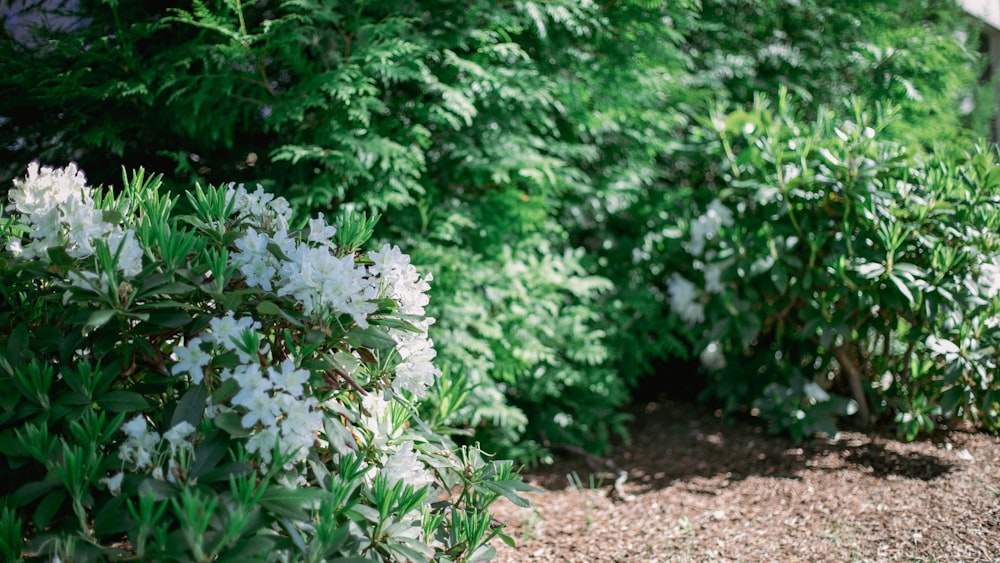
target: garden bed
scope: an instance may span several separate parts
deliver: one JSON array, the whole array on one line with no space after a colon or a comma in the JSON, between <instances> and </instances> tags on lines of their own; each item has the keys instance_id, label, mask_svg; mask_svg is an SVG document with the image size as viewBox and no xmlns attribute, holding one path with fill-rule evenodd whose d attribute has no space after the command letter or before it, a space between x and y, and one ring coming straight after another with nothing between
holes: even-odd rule
<instances>
[{"instance_id":1,"label":"garden bed","mask_svg":"<svg viewBox=\"0 0 1000 563\"><path fill-rule=\"evenodd\" d=\"M498 545L499 561L959 561L997 561L1000 557L1000 438L960 428L912 443L898 442L891 433L842 432L837 440L813 439L797 444L750 424L726 425L711 413L689 405L665 402L648 404L635 417L632 446L619 446L610 454L611 463L627 473L627 480L616 489L614 471L579 456L560 457L552 466L525 472L525 479L543 491L528 495L533 507L523 510L507 502L496 506L496 518L505 522L518 547Z\"/></svg>"}]
</instances>

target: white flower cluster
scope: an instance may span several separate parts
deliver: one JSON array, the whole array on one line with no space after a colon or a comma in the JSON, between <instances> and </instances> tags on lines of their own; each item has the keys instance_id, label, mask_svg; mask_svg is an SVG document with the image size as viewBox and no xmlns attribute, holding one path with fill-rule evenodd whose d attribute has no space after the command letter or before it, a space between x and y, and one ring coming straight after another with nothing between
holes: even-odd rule
<instances>
[{"instance_id":1,"label":"white flower cluster","mask_svg":"<svg viewBox=\"0 0 1000 563\"><path fill-rule=\"evenodd\" d=\"M732 211L716 198L708 206L704 214L692 223L690 227L690 240L684 244L685 249L694 256L700 256L704 253L706 242L710 241L715 238L723 227L733 226L734 222Z\"/></svg>"},{"instance_id":2,"label":"white flower cluster","mask_svg":"<svg viewBox=\"0 0 1000 563\"><path fill-rule=\"evenodd\" d=\"M381 472L392 485L400 481L415 488L419 488L434 483L434 478L419 458L412 441L406 441L399 445L395 452L389 456L381 470Z\"/></svg>"},{"instance_id":3,"label":"white flower cluster","mask_svg":"<svg viewBox=\"0 0 1000 563\"><path fill-rule=\"evenodd\" d=\"M329 241L336 232L335 227L325 225L321 217L309 221L309 237L303 242L290 236L287 230L291 212L286 200L267 193L260 188L252 194L240 187L229 187L228 198L235 198L234 213L247 218L262 231L270 226L274 231L273 236L250 226L245 235L236 241L238 252L231 254L232 264L242 273L248 286L292 297L301 303L306 315L348 314L357 325L363 328L368 326L367 317L376 310L375 300L377 289L368 278L366 267L356 265L352 255L337 257ZM278 249L277 255L271 251L272 247Z\"/></svg>"},{"instance_id":4,"label":"white flower cluster","mask_svg":"<svg viewBox=\"0 0 1000 563\"><path fill-rule=\"evenodd\" d=\"M96 242L103 239L113 254L119 253L118 269L129 280L141 272L143 252L132 229L126 229L105 220L103 212L95 207L92 188L87 186L84 174L72 164L62 169L40 167L38 163L30 163L25 180L14 179L14 188L9 191L11 209L23 215L30 230L31 242L24 246L19 239L10 240L7 250L28 259L47 259L48 249L62 246L70 257L80 259L94 255ZM79 284L98 281L98 276L91 272L76 275L74 281Z\"/></svg>"},{"instance_id":5,"label":"white flower cluster","mask_svg":"<svg viewBox=\"0 0 1000 563\"><path fill-rule=\"evenodd\" d=\"M434 319L426 316L424 307L430 302L427 293L432 276L421 279L417 271L410 263L409 257L401 252L399 247L386 244L379 251L368 253L373 263L369 268L370 273L376 276L379 282L379 296L390 298L399 303L398 314L420 318L413 323L420 332L391 329L389 334L397 341L397 349L402 361L396 368L396 377L393 382L393 388L398 391L406 390L416 398L422 397L441 372L433 363L436 353L431 340L427 335L430 325L434 323Z\"/></svg>"},{"instance_id":6,"label":"white flower cluster","mask_svg":"<svg viewBox=\"0 0 1000 563\"><path fill-rule=\"evenodd\" d=\"M691 223L690 230L690 239L683 243L684 249L697 258L702 258L694 261L695 267L703 272L704 280L704 289L699 288L696 284L680 275L675 273L668 279L667 284L671 310L689 324L702 323L705 319L705 295L721 292L724 288L722 281L722 265L713 262L717 253L713 250L706 252L706 244L717 237L721 229L735 224L732 211L716 198L708 206L704 214Z\"/></svg>"},{"instance_id":7,"label":"white flower cluster","mask_svg":"<svg viewBox=\"0 0 1000 563\"><path fill-rule=\"evenodd\" d=\"M256 361L258 352L266 352L266 344L264 350L246 350L243 344L247 336L254 337L253 331L261 327L260 323L247 316L237 320L231 312L222 317L217 317L210 320L208 329L199 336L191 339L183 346L177 346L174 350L174 358L176 362L171 369L173 376L188 372L193 383L198 385L203 379L205 369L215 354L220 351L231 351L236 353L242 362ZM205 345L209 345L211 350L205 351ZM259 337L252 341L259 342Z\"/></svg>"},{"instance_id":8,"label":"white flower cluster","mask_svg":"<svg viewBox=\"0 0 1000 563\"><path fill-rule=\"evenodd\" d=\"M704 304L701 299L703 293L690 281L675 273L670 278L668 282L668 288L671 310L689 324L699 323L705 321Z\"/></svg>"},{"instance_id":9,"label":"white flower cluster","mask_svg":"<svg viewBox=\"0 0 1000 563\"><path fill-rule=\"evenodd\" d=\"M992 299L1000 293L1000 256L995 256L989 261L984 261L980 266L978 284L982 290L983 296L987 299Z\"/></svg>"},{"instance_id":10,"label":"white flower cluster","mask_svg":"<svg viewBox=\"0 0 1000 563\"><path fill-rule=\"evenodd\" d=\"M188 439L196 430L189 422L181 422L175 425L162 436L157 432L149 430L146 418L142 415L137 415L123 425L122 430L126 437L119 450L119 458L134 471L150 472L154 478L176 483L178 476L186 470L193 458L194 446ZM102 480L114 496L119 493L124 473L120 473ZM164 474L162 463L164 456L167 460L167 470Z\"/></svg>"},{"instance_id":11,"label":"white flower cluster","mask_svg":"<svg viewBox=\"0 0 1000 563\"><path fill-rule=\"evenodd\" d=\"M154 431L149 431L145 417L140 415L135 417L122 426L122 430L126 436L126 441L120 446L119 455L123 462L130 463L134 469L139 470L152 469L155 463L155 455L161 439L160 434Z\"/></svg>"},{"instance_id":12,"label":"white flower cluster","mask_svg":"<svg viewBox=\"0 0 1000 563\"><path fill-rule=\"evenodd\" d=\"M433 483L434 477L421 460L412 440L399 441L403 436L407 417L405 411L398 412L399 408L394 409L393 402L380 393L370 393L362 399L360 425L366 430L359 435L361 446L376 452L381 466L379 473L385 476L390 485L400 481L417 488Z\"/></svg>"},{"instance_id":13,"label":"white flower cluster","mask_svg":"<svg viewBox=\"0 0 1000 563\"><path fill-rule=\"evenodd\" d=\"M232 405L246 409L240 421L243 428L254 429L254 433L247 443L247 451L258 454L265 463L270 463L273 449L277 446L282 455L289 457L287 464L297 463L305 459L309 450L315 445L317 434L323 429L324 417L315 398L306 394L304 385L308 382L310 372L296 367L291 359L286 359L281 364L262 369L257 364L244 364L234 369L222 371L221 380L233 379L239 384L240 390L231 400Z\"/></svg>"},{"instance_id":14,"label":"white flower cluster","mask_svg":"<svg viewBox=\"0 0 1000 563\"><path fill-rule=\"evenodd\" d=\"M368 328L368 315L376 311L376 298L391 298L399 304L398 314L418 318L413 323L420 332L392 329L389 334L396 340L401 362L397 367L393 387L398 391L406 390L418 399L441 373L432 363L437 354L426 332L435 319L424 317L431 277L422 278L397 246L384 245L380 250L369 253L372 265L366 267L356 264L353 256L337 257L330 240L336 233L335 227L326 225L322 217L310 220L307 241L300 241L288 235L287 228L291 213L284 198L276 198L260 189L252 194L241 187L230 187L227 197L235 198L234 213L249 219L262 229L270 225L276 227L273 236L249 226L245 235L236 241L238 252L231 254L232 263L243 275L247 285L284 296L291 296L301 303L306 315L348 314L359 327Z\"/></svg>"},{"instance_id":15,"label":"white flower cluster","mask_svg":"<svg viewBox=\"0 0 1000 563\"><path fill-rule=\"evenodd\" d=\"M258 454L265 462L270 463L275 446L294 463L304 459L323 426L324 417L320 411L318 401L307 393L308 371L297 367L292 359L286 358L278 366L261 366L260 357L268 353L268 346L257 332L261 327L260 323L248 317L236 319L231 312L225 316L211 319L208 330L173 350L177 361L170 370L175 375L187 373L195 384L201 383L213 357L220 353L235 352L241 363L235 367L224 369L218 374L221 382L232 380L238 384L240 390L230 400L230 405L211 405L206 414L212 419L222 412L237 412L241 414L241 426L254 432L247 444L247 451Z\"/></svg>"},{"instance_id":16,"label":"white flower cluster","mask_svg":"<svg viewBox=\"0 0 1000 563\"><path fill-rule=\"evenodd\" d=\"M321 376L310 371L310 361L325 352L350 353L350 347L334 344L320 352L309 344L285 348L275 330L250 317L223 311L183 336L171 340L169 371L209 390L201 431L212 425L246 437L244 450L267 472L278 457L288 471L305 460L316 446L328 447L333 456L354 455L375 466L364 479L385 479L392 487L401 482L418 489L437 482L430 454L421 449L421 432L408 429L413 407L406 398L422 398L441 372L433 365L436 353L426 332L435 319L425 317L430 277L422 278L397 246L386 245L357 261L354 255L339 256L335 227L327 224L322 215L309 221L303 232L289 231L293 212L285 199L267 193L259 187L253 192L231 184L224 194L231 213L209 228L220 231L237 221L241 235L226 249L237 279L250 288L288 298L314 325L333 327L336 322L384 331L397 343L391 353L379 354L377 370L394 369L391 388L380 378L358 379L370 389L360 392L360 405L352 389L333 391L329 397L315 388ZM23 215L29 235L10 242L7 250L26 259L47 259L50 248L61 247L75 260L94 256L103 241L117 257L122 277L131 280L142 272L144 256L154 257L155 249L144 249L135 231L118 223L94 203L99 199L74 165L63 169L41 168L35 163L10 193L11 209ZM100 480L112 495L120 494L127 471L175 483L185 483L202 433L188 422L156 427L142 413L122 424L121 470ZM427 506L437 495L431 492L424 503L402 516L396 536L419 538ZM400 327L399 319L411 324L413 329L380 327L371 317L386 298L398 305L384 324ZM108 279L84 268L67 273L71 282L107 287ZM360 364L372 359L360 349L353 354ZM211 193L198 203L212 202L217 192ZM215 299L208 306L220 306Z\"/></svg>"}]
</instances>

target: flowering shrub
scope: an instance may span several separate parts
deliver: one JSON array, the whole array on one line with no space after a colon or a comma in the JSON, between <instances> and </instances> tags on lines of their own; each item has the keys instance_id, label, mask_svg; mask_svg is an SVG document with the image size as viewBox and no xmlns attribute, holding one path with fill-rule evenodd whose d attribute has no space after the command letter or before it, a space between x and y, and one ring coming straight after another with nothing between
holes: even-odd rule
<instances>
[{"instance_id":1,"label":"flowering shrub","mask_svg":"<svg viewBox=\"0 0 1000 563\"><path fill-rule=\"evenodd\" d=\"M1000 173L993 152L982 148L958 164L929 155L909 155L904 147L880 138L888 116L868 113L859 101L849 105L849 118L838 120L833 112L822 112L814 124L802 124L791 111L789 98L781 96L776 107L761 98L751 112L716 113L697 133L703 148L720 160L718 171L694 196L699 202L689 220L649 236L650 248L662 248L674 270L666 280L671 311L690 328L688 335L705 368L712 373L709 392L733 410L750 404L776 427L799 437L817 432L835 433L834 417L856 413L866 425L880 413L893 413L901 435L911 439L942 418L967 418L997 429L1000 388L994 377L997 364L1000 234Z\"/></svg>"},{"instance_id":2,"label":"flowering shrub","mask_svg":"<svg viewBox=\"0 0 1000 563\"><path fill-rule=\"evenodd\" d=\"M440 423L460 407L460 390L439 380L426 312L428 284L396 246L360 253L376 222L360 215L341 216L330 226L322 216L298 222L284 198L234 185L188 192L189 214L180 214L179 200L160 193L158 179L135 174L118 193L93 190L75 165L56 170L33 164L9 193L9 216L1 225L0 384L5 386L0 413L0 552L7 561L41 558L79 561L127 558L142 560L323 561L359 554L367 560L458 561L490 559L488 541L502 534L487 509L501 495L523 504L516 492L527 488L512 472L511 462L484 461L475 447L457 448ZM435 394L435 408L425 420L416 414L424 399Z\"/></svg>"}]
</instances>

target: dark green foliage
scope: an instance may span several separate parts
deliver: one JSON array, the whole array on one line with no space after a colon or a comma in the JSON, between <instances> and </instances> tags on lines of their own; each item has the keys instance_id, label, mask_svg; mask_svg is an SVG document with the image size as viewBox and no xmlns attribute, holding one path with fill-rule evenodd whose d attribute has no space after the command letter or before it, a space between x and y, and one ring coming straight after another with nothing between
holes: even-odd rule
<instances>
[{"instance_id":1,"label":"dark green foliage","mask_svg":"<svg viewBox=\"0 0 1000 563\"><path fill-rule=\"evenodd\" d=\"M782 86L796 96L796 106L813 116L820 106L835 107L852 95L872 101L891 101L900 108L900 119L892 126L894 137L916 143L954 142L968 145L976 135L988 135L988 121L972 123L971 114L974 105L992 107L993 97L973 86L984 66L977 59L976 24L951 0L859 0L848 3L819 0L706 0L700 4L699 33L691 33L686 48L696 68L694 83L709 86L722 84L721 96L741 105L751 104L758 93L776 95Z\"/></svg>"},{"instance_id":2,"label":"dark green foliage","mask_svg":"<svg viewBox=\"0 0 1000 563\"><path fill-rule=\"evenodd\" d=\"M996 394L992 373L997 306L994 271L1000 243L995 230L1000 224L1000 179L994 154L984 148L958 162L934 155L910 155L904 146L882 139L889 123L884 115L868 113L859 99L846 107L846 119L824 110L812 124L795 117L790 98L780 97L773 106L761 98L751 111L712 116L701 131L703 150L725 166L717 179L698 190L699 208L730 210L733 220L719 220L706 236L697 226L709 215L692 214L667 241L667 256L678 275L695 283L697 307L704 307L704 321L691 320L689 334L713 375L709 392L730 410L753 403L772 424L798 438L817 432L835 433L834 417L859 412L865 424L872 411L898 411L901 433L910 438L934 425L930 415L979 420L995 428ZM833 395L834 391L854 398L854 404ZM683 308L672 301L672 308L684 317Z\"/></svg>"},{"instance_id":3,"label":"dark green foliage","mask_svg":"<svg viewBox=\"0 0 1000 563\"><path fill-rule=\"evenodd\" d=\"M614 69L642 47L626 42L633 22L659 21L658 9L626 1L604 14L599 7L569 1L518 4L427 2L342 3L291 1L247 4L216 2L195 3L189 11L150 6L83 3L88 24L68 34L51 33L44 48L4 42L16 64L8 83L26 88L44 118L1 128L10 146L30 129L43 141L48 131L60 131L58 142L25 144L12 155L14 161L74 159L99 174L105 158L129 165L140 161L165 174L167 185L232 180L256 181L282 194L302 209L328 210L347 201L351 207L385 212L375 236L401 240L421 266L436 274L434 309L443 362L466 374L471 387L468 407L456 419L479 429L483 440L500 444L515 441L527 430L536 441L554 440L601 449L622 425L615 411L628 396L612 369L599 304L609 284L588 271L560 218L571 204L594 192L598 154L590 131L607 128L602 145L614 149L617 136L641 137L636 124L616 135L611 128L628 120L616 117L608 128L591 117L615 107L587 91L591 61L601 61L604 85L615 88ZM104 82L134 85L111 90L94 87L66 88L56 99L25 78L39 68L102 75ZM58 128L56 114L101 107L100 122L79 118ZM81 43L105 46L79 53ZM621 11L621 25L607 17ZM17 108L0 106L0 116Z\"/></svg>"},{"instance_id":4,"label":"dark green foliage","mask_svg":"<svg viewBox=\"0 0 1000 563\"><path fill-rule=\"evenodd\" d=\"M992 99L975 84L983 65L974 52L976 27L949 1L834 0L523 2L400 0L381 2L266 1L253 3L213 0L188 4L91 2L78 3L86 22L68 31L41 30L32 42L0 41L0 60L9 61L0 81L0 159L13 167L0 171L4 182L32 159L53 162L77 161L101 183L100 172L140 164L163 173L168 187L230 180L259 182L306 210L354 209L384 213L374 237L399 241L423 269L434 273L433 334L445 364L469 383L468 407L451 415L486 443L509 446L519 440L525 457L541 455L539 446L560 441L600 450L623 425L618 413L628 387L666 358L689 355L686 326L669 312L667 282L684 264L670 238L707 203L704 190L726 172L717 152L707 149L701 122L716 109L750 109L759 93L793 92L796 112L808 121L852 95L869 108L892 103L899 113L882 134L919 152L943 142L952 156L961 155L987 126ZM730 393L722 380L715 391L745 406L770 382L765 378Z\"/></svg>"}]
</instances>

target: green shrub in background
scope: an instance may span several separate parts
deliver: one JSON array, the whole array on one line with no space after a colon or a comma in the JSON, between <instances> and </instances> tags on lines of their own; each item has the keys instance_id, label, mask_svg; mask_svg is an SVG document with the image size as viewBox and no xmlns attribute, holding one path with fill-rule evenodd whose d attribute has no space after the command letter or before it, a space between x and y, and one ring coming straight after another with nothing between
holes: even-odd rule
<instances>
[{"instance_id":1,"label":"green shrub in background","mask_svg":"<svg viewBox=\"0 0 1000 563\"><path fill-rule=\"evenodd\" d=\"M821 106L836 107L854 95L872 101L892 101L900 117L888 126L887 134L899 141L918 144L951 143L965 147L990 134L990 117L996 110L992 85L976 85L986 66L977 53L979 23L950 0L859 0L848 3L825 0L707 0L701 3L696 33L688 33L685 47L695 67L691 83L714 88L723 101L750 106L759 93L774 96L784 87L795 96L795 105L810 118Z\"/></svg>"},{"instance_id":2,"label":"green shrub in background","mask_svg":"<svg viewBox=\"0 0 1000 563\"><path fill-rule=\"evenodd\" d=\"M799 120L790 97L782 95L772 103L762 97L751 110L713 114L697 132L705 152L722 164L718 176L693 194L699 204L685 220L660 232L664 254L659 258L675 266L667 284L671 310L687 324L694 348L711 374L710 393L731 411L751 403L773 426L800 438L815 432L836 433L835 416L857 413L866 425L874 414L895 413L900 434L911 439L920 431L933 429L936 417L969 419L997 429L1000 388L994 380L999 317L997 261L1000 256L1000 172L992 149L980 148L961 162L926 154L912 154L902 145L883 139L889 121L879 109L871 113L860 99L848 105L845 119L822 109L814 122Z\"/></svg>"},{"instance_id":3,"label":"green shrub in background","mask_svg":"<svg viewBox=\"0 0 1000 563\"><path fill-rule=\"evenodd\" d=\"M975 133L986 133L994 106L988 88L977 83L983 64L975 52L976 24L951 2L850 2L762 0L752 2L702 1L692 17L673 19L691 71L678 77L681 83L704 90L671 95L676 134L641 177L643 182L622 191L606 190L593 198L608 208L625 201L607 221L598 223L591 250L617 289L604 313L615 317L630 345L624 353L636 359L622 367L641 365L644 370L688 353L678 338L692 334L688 321L671 311L671 301L681 286L671 280L704 265L702 259L687 252L678 237L706 210L716 192L733 173L720 143L706 143L705 123L709 116L752 109L761 93L782 99L781 120L791 121L783 135L831 135L822 142L839 142L832 129L814 130L807 125L821 115L830 122L856 120L851 111L840 114L844 98L853 97L874 114L880 105L894 107L895 119L884 121L878 139L903 144L910 158L936 149L939 161L957 165L974 146ZM794 355L817 355L815 350L786 337L780 342L759 342L747 348L739 341L732 349L710 348L721 355L740 351L739 367L730 356L729 370L713 373L705 397L721 401L729 412L743 407L801 435L819 429L818 424L789 417L805 405L828 432L834 416L853 408L845 399L826 400L828 390L806 385L822 366L801 367L793 397L787 397L793 363L774 369ZM935 403L930 392L919 400L898 390L868 398L876 412L898 413L907 436L914 433L914 401L930 400L920 410L956 413L953 403ZM705 310L707 324L732 322L729 308ZM755 231L757 218L736 214L731 228ZM962 412L989 412L989 395L977 394L980 406ZM760 149L754 144L734 147L734 157ZM700 340L692 353L695 358L712 342ZM798 95L789 98L780 92L786 86ZM821 401L802 395L812 391ZM756 179L766 185L774 177ZM691 291L704 289L701 280Z\"/></svg>"},{"instance_id":4,"label":"green shrub in background","mask_svg":"<svg viewBox=\"0 0 1000 563\"><path fill-rule=\"evenodd\" d=\"M526 489L505 461L484 461L475 447L458 447L446 436L454 431L441 423L460 405L459 391L439 381L426 313L428 284L396 246L360 252L375 223L361 215L343 214L332 226L320 218L296 220L286 199L238 185L189 192L190 215L176 212L177 198L159 192L159 179L134 175L118 193L92 189L74 166L54 170L34 164L9 193L11 214L0 229L0 383L5 387L0 414L0 551L4 560L327 561L359 556L378 561L462 561L490 559L493 550L486 542L502 534L487 509L501 495L525 505L515 492ZM438 395L430 406L423 404L429 392Z\"/></svg>"}]
</instances>

